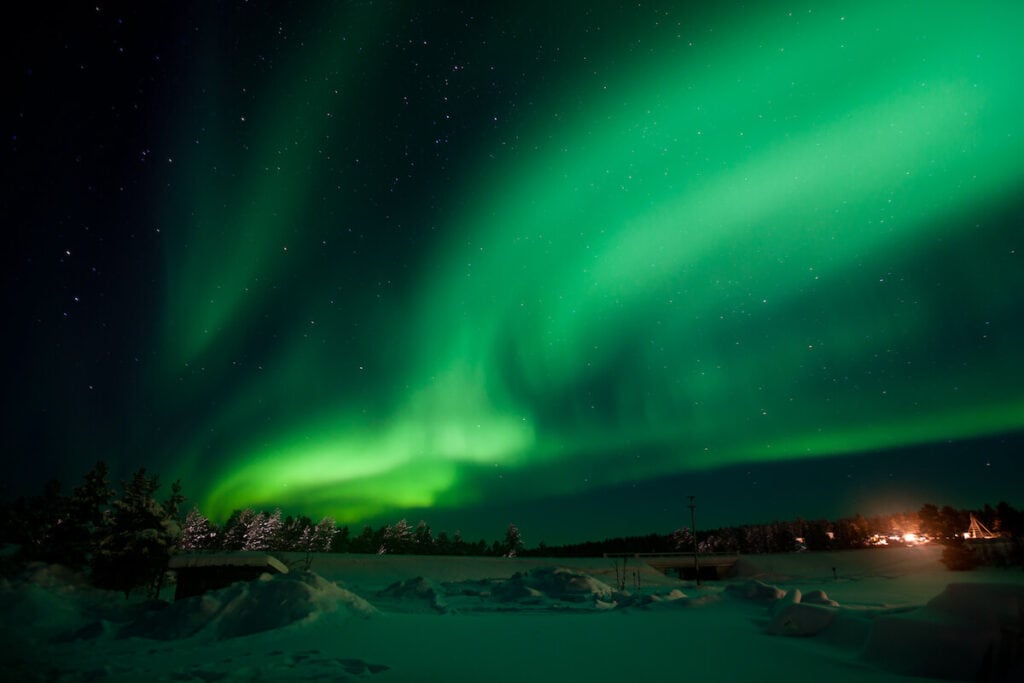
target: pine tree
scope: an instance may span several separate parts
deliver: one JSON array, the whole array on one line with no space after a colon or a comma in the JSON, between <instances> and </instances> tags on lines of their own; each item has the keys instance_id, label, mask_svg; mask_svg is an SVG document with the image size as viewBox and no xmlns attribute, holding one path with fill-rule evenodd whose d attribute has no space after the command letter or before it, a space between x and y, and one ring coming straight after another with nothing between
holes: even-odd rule
<instances>
[{"instance_id":1,"label":"pine tree","mask_svg":"<svg viewBox=\"0 0 1024 683\"><path fill-rule=\"evenodd\" d=\"M98 461L85 476L82 483L73 490L71 502L72 512L78 523L82 525L91 532L99 528L104 524L110 503L116 493L108 481L109 469L105 461Z\"/></svg>"},{"instance_id":2,"label":"pine tree","mask_svg":"<svg viewBox=\"0 0 1024 683\"><path fill-rule=\"evenodd\" d=\"M451 547L451 554L457 556L462 556L467 554L468 550L467 544L463 538L460 531L456 530L452 538Z\"/></svg>"},{"instance_id":3,"label":"pine tree","mask_svg":"<svg viewBox=\"0 0 1024 683\"><path fill-rule=\"evenodd\" d=\"M682 552L691 552L694 546L692 533L688 527L681 527L674 530L671 534L671 546L675 551Z\"/></svg>"},{"instance_id":4,"label":"pine tree","mask_svg":"<svg viewBox=\"0 0 1024 683\"><path fill-rule=\"evenodd\" d=\"M968 527L970 523L969 516L969 512L965 510L958 510L948 505L942 507L939 511L942 537L947 540L951 540L958 541L962 539L962 534Z\"/></svg>"},{"instance_id":5,"label":"pine tree","mask_svg":"<svg viewBox=\"0 0 1024 683\"><path fill-rule=\"evenodd\" d=\"M272 550L276 548L283 526L280 509L276 509L273 513L261 512L255 515L249 520L243 536L242 549L247 551Z\"/></svg>"},{"instance_id":6,"label":"pine tree","mask_svg":"<svg viewBox=\"0 0 1024 683\"><path fill-rule=\"evenodd\" d=\"M413 534L413 551L415 554L428 555L433 553L435 549L435 542L430 527L425 521L421 520L417 526Z\"/></svg>"},{"instance_id":7,"label":"pine tree","mask_svg":"<svg viewBox=\"0 0 1024 683\"><path fill-rule=\"evenodd\" d=\"M302 538L304 530L312 526L312 522L308 516L302 516L295 518L289 515L284 521L282 526L278 548L283 551L303 551L304 549Z\"/></svg>"},{"instance_id":8,"label":"pine tree","mask_svg":"<svg viewBox=\"0 0 1024 683\"><path fill-rule=\"evenodd\" d=\"M348 526L342 526L344 527L338 528L329 548L329 552L336 553L344 553L349 552L350 546L350 540L351 532Z\"/></svg>"},{"instance_id":9,"label":"pine tree","mask_svg":"<svg viewBox=\"0 0 1024 683\"><path fill-rule=\"evenodd\" d=\"M515 524L509 523L501 549L503 556L509 558L515 558L522 552L524 545L520 531Z\"/></svg>"},{"instance_id":10,"label":"pine tree","mask_svg":"<svg viewBox=\"0 0 1024 683\"><path fill-rule=\"evenodd\" d=\"M334 519L330 517L324 517L315 527L308 526L304 528L300 539L300 544L305 553L304 567L307 571L311 565L314 553L326 552L330 550L332 542L337 531Z\"/></svg>"},{"instance_id":11,"label":"pine tree","mask_svg":"<svg viewBox=\"0 0 1024 683\"><path fill-rule=\"evenodd\" d=\"M98 542L97 532L104 524L110 501L114 494L107 480L108 468L104 461L98 461L84 477L82 484L74 488L70 497L62 495L60 483L54 480L47 485L42 496L36 498L20 508L24 513L17 522L18 533L29 557L62 564L77 570L85 569L90 559L93 549ZM17 514L18 508L17 504L12 512Z\"/></svg>"},{"instance_id":12,"label":"pine tree","mask_svg":"<svg viewBox=\"0 0 1024 683\"><path fill-rule=\"evenodd\" d=\"M830 524L826 519L807 522L806 526L805 543L809 551L828 550L831 546L832 540L829 536Z\"/></svg>"},{"instance_id":13,"label":"pine tree","mask_svg":"<svg viewBox=\"0 0 1024 683\"><path fill-rule=\"evenodd\" d=\"M210 520L199 511L198 506L194 506L186 517L179 544L179 548L187 552L194 552L213 549L216 545L217 537L217 530Z\"/></svg>"},{"instance_id":14,"label":"pine tree","mask_svg":"<svg viewBox=\"0 0 1024 683\"><path fill-rule=\"evenodd\" d=\"M919 521L919 531L924 534L934 539L942 538L943 531L941 515L937 506L933 504L924 504L918 513Z\"/></svg>"},{"instance_id":15,"label":"pine tree","mask_svg":"<svg viewBox=\"0 0 1024 683\"><path fill-rule=\"evenodd\" d=\"M66 534L64 526L71 518L71 499L63 494L61 484L56 478L47 482L42 493L29 499L21 498L14 502L12 511L16 520L12 525L13 540L21 545L26 556L31 559L57 563L65 561L63 544Z\"/></svg>"},{"instance_id":16,"label":"pine tree","mask_svg":"<svg viewBox=\"0 0 1024 683\"><path fill-rule=\"evenodd\" d=\"M721 540L715 534L710 534L698 543L698 550L700 553L709 554L719 552L722 544Z\"/></svg>"},{"instance_id":17,"label":"pine tree","mask_svg":"<svg viewBox=\"0 0 1024 683\"><path fill-rule=\"evenodd\" d=\"M181 532L177 519L153 497L160 485L158 476L147 477L145 468L140 468L129 481L123 482L121 497L113 501L113 511L101 532L101 538L92 560L92 577L95 584L101 587L122 590L127 597L134 588L145 587L154 598L159 592L168 561ZM180 486L173 497L180 494Z\"/></svg>"},{"instance_id":18,"label":"pine tree","mask_svg":"<svg viewBox=\"0 0 1024 683\"><path fill-rule=\"evenodd\" d=\"M743 546L740 550L745 553L757 554L767 552L765 537L760 526L756 525L747 525L743 527Z\"/></svg>"},{"instance_id":19,"label":"pine tree","mask_svg":"<svg viewBox=\"0 0 1024 683\"><path fill-rule=\"evenodd\" d=\"M312 550L315 552L328 552L335 535L337 532L334 519L331 517L324 517L314 528L311 541Z\"/></svg>"},{"instance_id":20,"label":"pine tree","mask_svg":"<svg viewBox=\"0 0 1024 683\"><path fill-rule=\"evenodd\" d=\"M181 519L181 513L180 508L185 499L181 492L182 488L180 480L172 482L170 496L161 504L167 517L178 521L180 527Z\"/></svg>"},{"instance_id":21,"label":"pine tree","mask_svg":"<svg viewBox=\"0 0 1024 683\"><path fill-rule=\"evenodd\" d=\"M255 511L250 507L243 510L237 510L232 513L225 524L223 534L223 548L226 550L242 550L246 543L246 536L250 527L256 517Z\"/></svg>"},{"instance_id":22,"label":"pine tree","mask_svg":"<svg viewBox=\"0 0 1024 683\"><path fill-rule=\"evenodd\" d=\"M351 545L351 552L370 554L376 552L375 535L373 528L368 525L364 525L363 529L357 537L352 540Z\"/></svg>"},{"instance_id":23,"label":"pine tree","mask_svg":"<svg viewBox=\"0 0 1024 683\"><path fill-rule=\"evenodd\" d=\"M403 518L393 526L389 525L385 527L382 542L378 549L378 554L403 554L408 552L412 544L412 532L406 519Z\"/></svg>"},{"instance_id":24,"label":"pine tree","mask_svg":"<svg viewBox=\"0 0 1024 683\"><path fill-rule=\"evenodd\" d=\"M452 551L452 543L446 531L442 531L438 535L435 542L435 550L437 554L444 555L449 555L454 554Z\"/></svg>"}]
</instances>

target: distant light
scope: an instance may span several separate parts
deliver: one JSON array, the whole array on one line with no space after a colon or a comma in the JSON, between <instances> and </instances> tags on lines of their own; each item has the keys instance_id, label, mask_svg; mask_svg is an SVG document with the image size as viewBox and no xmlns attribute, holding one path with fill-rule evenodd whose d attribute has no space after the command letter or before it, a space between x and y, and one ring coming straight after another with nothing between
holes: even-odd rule
<instances>
[{"instance_id":1,"label":"distant light","mask_svg":"<svg viewBox=\"0 0 1024 683\"><path fill-rule=\"evenodd\" d=\"M916 543L919 539L917 535L913 533L904 533L903 538L904 542L909 543Z\"/></svg>"}]
</instances>

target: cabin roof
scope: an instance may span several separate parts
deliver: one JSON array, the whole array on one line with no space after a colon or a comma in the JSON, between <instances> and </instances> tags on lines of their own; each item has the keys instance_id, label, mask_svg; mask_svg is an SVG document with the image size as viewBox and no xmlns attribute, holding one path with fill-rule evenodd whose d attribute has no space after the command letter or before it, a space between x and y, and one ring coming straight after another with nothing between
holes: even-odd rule
<instances>
[{"instance_id":1,"label":"cabin roof","mask_svg":"<svg viewBox=\"0 0 1024 683\"><path fill-rule=\"evenodd\" d=\"M237 552L233 553L195 554L181 554L171 557L168 565L170 569L210 567L245 567L264 568L283 574L288 574L288 567L275 557L262 552Z\"/></svg>"}]
</instances>

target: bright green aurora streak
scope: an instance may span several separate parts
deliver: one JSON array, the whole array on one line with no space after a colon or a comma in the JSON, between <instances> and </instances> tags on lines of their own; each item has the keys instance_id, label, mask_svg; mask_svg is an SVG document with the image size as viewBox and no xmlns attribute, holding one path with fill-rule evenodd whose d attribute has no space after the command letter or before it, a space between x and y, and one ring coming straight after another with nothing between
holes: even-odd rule
<instances>
[{"instance_id":1,"label":"bright green aurora streak","mask_svg":"<svg viewBox=\"0 0 1024 683\"><path fill-rule=\"evenodd\" d=\"M382 340L381 357L395 350L386 380L383 357L363 370L331 344L351 333L353 312L331 324L321 301L275 303L275 277L313 278L301 291L339 290L341 275L315 268L317 246L345 217L318 217L307 179L324 139L355 135L358 98L344 86L354 53L328 49L294 67L270 97L282 105L251 122L264 145L249 154L259 172L231 181L232 203L196 188L192 227L170 260L169 366L182 387L173 400L185 404L217 392L215 407L183 442L188 472L213 452L224 467L205 495L204 510L220 517L244 505L283 505L351 521L404 508L463 505L494 495L487 482L498 475L520 483L524 496L572 492L586 472L593 486L757 460L820 457L1024 429L1024 399L1014 325L1024 270L1000 213L1019 193L1024 176L1022 4L1008 2L969 7L960 3L856 3L841 12L837 3L819 2L798 12L769 7L722 24L692 25L680 38L655 44L607 78L606 88L551 89L516 154L488 163L489 149L448 193L457 198L405 304L368 319L359 336ZM281 329L274 350L248 350L249 334ZM260 371L244 376L230 370L243 357ZM290 139L298 121L308 137ZM266 302L283 314L268 321Z\"/></svg>"}]
</instances>

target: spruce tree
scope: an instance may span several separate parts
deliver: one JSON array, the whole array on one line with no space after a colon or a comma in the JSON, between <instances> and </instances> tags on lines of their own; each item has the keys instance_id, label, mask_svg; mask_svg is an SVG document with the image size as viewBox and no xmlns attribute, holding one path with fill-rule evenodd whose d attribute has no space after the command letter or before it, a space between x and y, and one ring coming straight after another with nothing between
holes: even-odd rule
<instances>
[{"instance_id":1,"label":"spruce tree","mask_svg":"<svg viewBox=\"0 0 1024 683\"><path fill-rule=\"evenodd\" d=\"M93 546L97 543L97 534L104 526L109 514L109 505L116 492L111 486L108 479L109 469L105 461L98 461L85 476L82 483L73 490L70 505L71 518L77 530L77 539L70 544L69 552L77 551L81 553L80 557L81 563L84 567Z\"/></svg>"},{"instance_id":2,"label":"spruce tree","mask_svg":"<svg viewBox=\"0 0 1024 683\"><path fill-rule=\"evenodd\" d=\"M180 549L187 552L194 552L213 549L216 545L217 537L216 527L199 510L195 505L186 517L179 545Z\"/></svg>"},{"instance_id":3,"label":"spruce tree","mask_svg":"<svg viewBox=\"0 0 1024 683\"><path fill-rule=\"evenodd\" d=\"M501 548L503 556L510 558L515 558L522 552L524 545L520 531L515 524L510 523L507 529L504 542Z\"/></svg>"},{"instance_id":4,"label":"spruce tree","mask_svg":"<svg viewBox=\"0 0 1024 683\"><path fill-rule=\"evenodd\" d=\"M223 543L222 547L226 550L242 550L246 543L246 535L256 516L256 512L250 507L243 510L236 510L229 517L224 526L224 530L222 535Z\"/></svg>"},{"instance_id":5,"label":"spruce tree","mask_svg":"<svg viewBox=\"0 0 1024 683\"><path fill-rule=\"evenodd\" d=\"M127 481L122 483L121 497L113 501L111 515L100 533L101 537L91 562L93 582L100 587L124 591L126 598L135 588L144 587L152 598L159 593L169 558L181 533L176 517L153 497L159 486L159 477L147 477L145 468L141 468ZM172 502L180 496L180 486L172 487Z\"/></svg>"},{"instance_id":6,"label":"spruce tree","mask_svg":"<svg viewBox=\"0 0 1024 683\"><path fill-rule=\"evenodd\" d=\"M271 513L261 512L255 515L249 520L244 535L242 549L247 551L266 550L272 550L277 549L278 542L281 535L283 525L280 508Z\"/></svg>"},{"instance_id":7,"label":"spruce tree","mask_svg":"<svg viewBox=\"0 0 1024 683\"><path fill-rule=\"evenodd\" d=\"M314 528L311 539L311 548L313 552L330 552L331 545L337 531L335 521L332 517L323 517Z\"/></svg>"},{"instance_id":8,"label":"spruce tree","mask_svg":"<svg viewBox=\"0 0 1024 683\"><path fill-rule=\"evenodd\" d=\"M389 525L385 527L382 541L378 549L378 554L403 554L408 552L412 545L412 532L406 519L403 518L393 526Z\"/></svg>"},{"instance_id":9,"label":"spruce tree","mask_svg":"<svg viewBox=\"0 0 1024 683\"><path fill-rule=\"evenodd\" d=\"M435 547L435 543L432 532L429 525L425 521L421 520L413 533L413 552L416 554L426 555L433 554Z\"/></svg>"}]
</instances>

